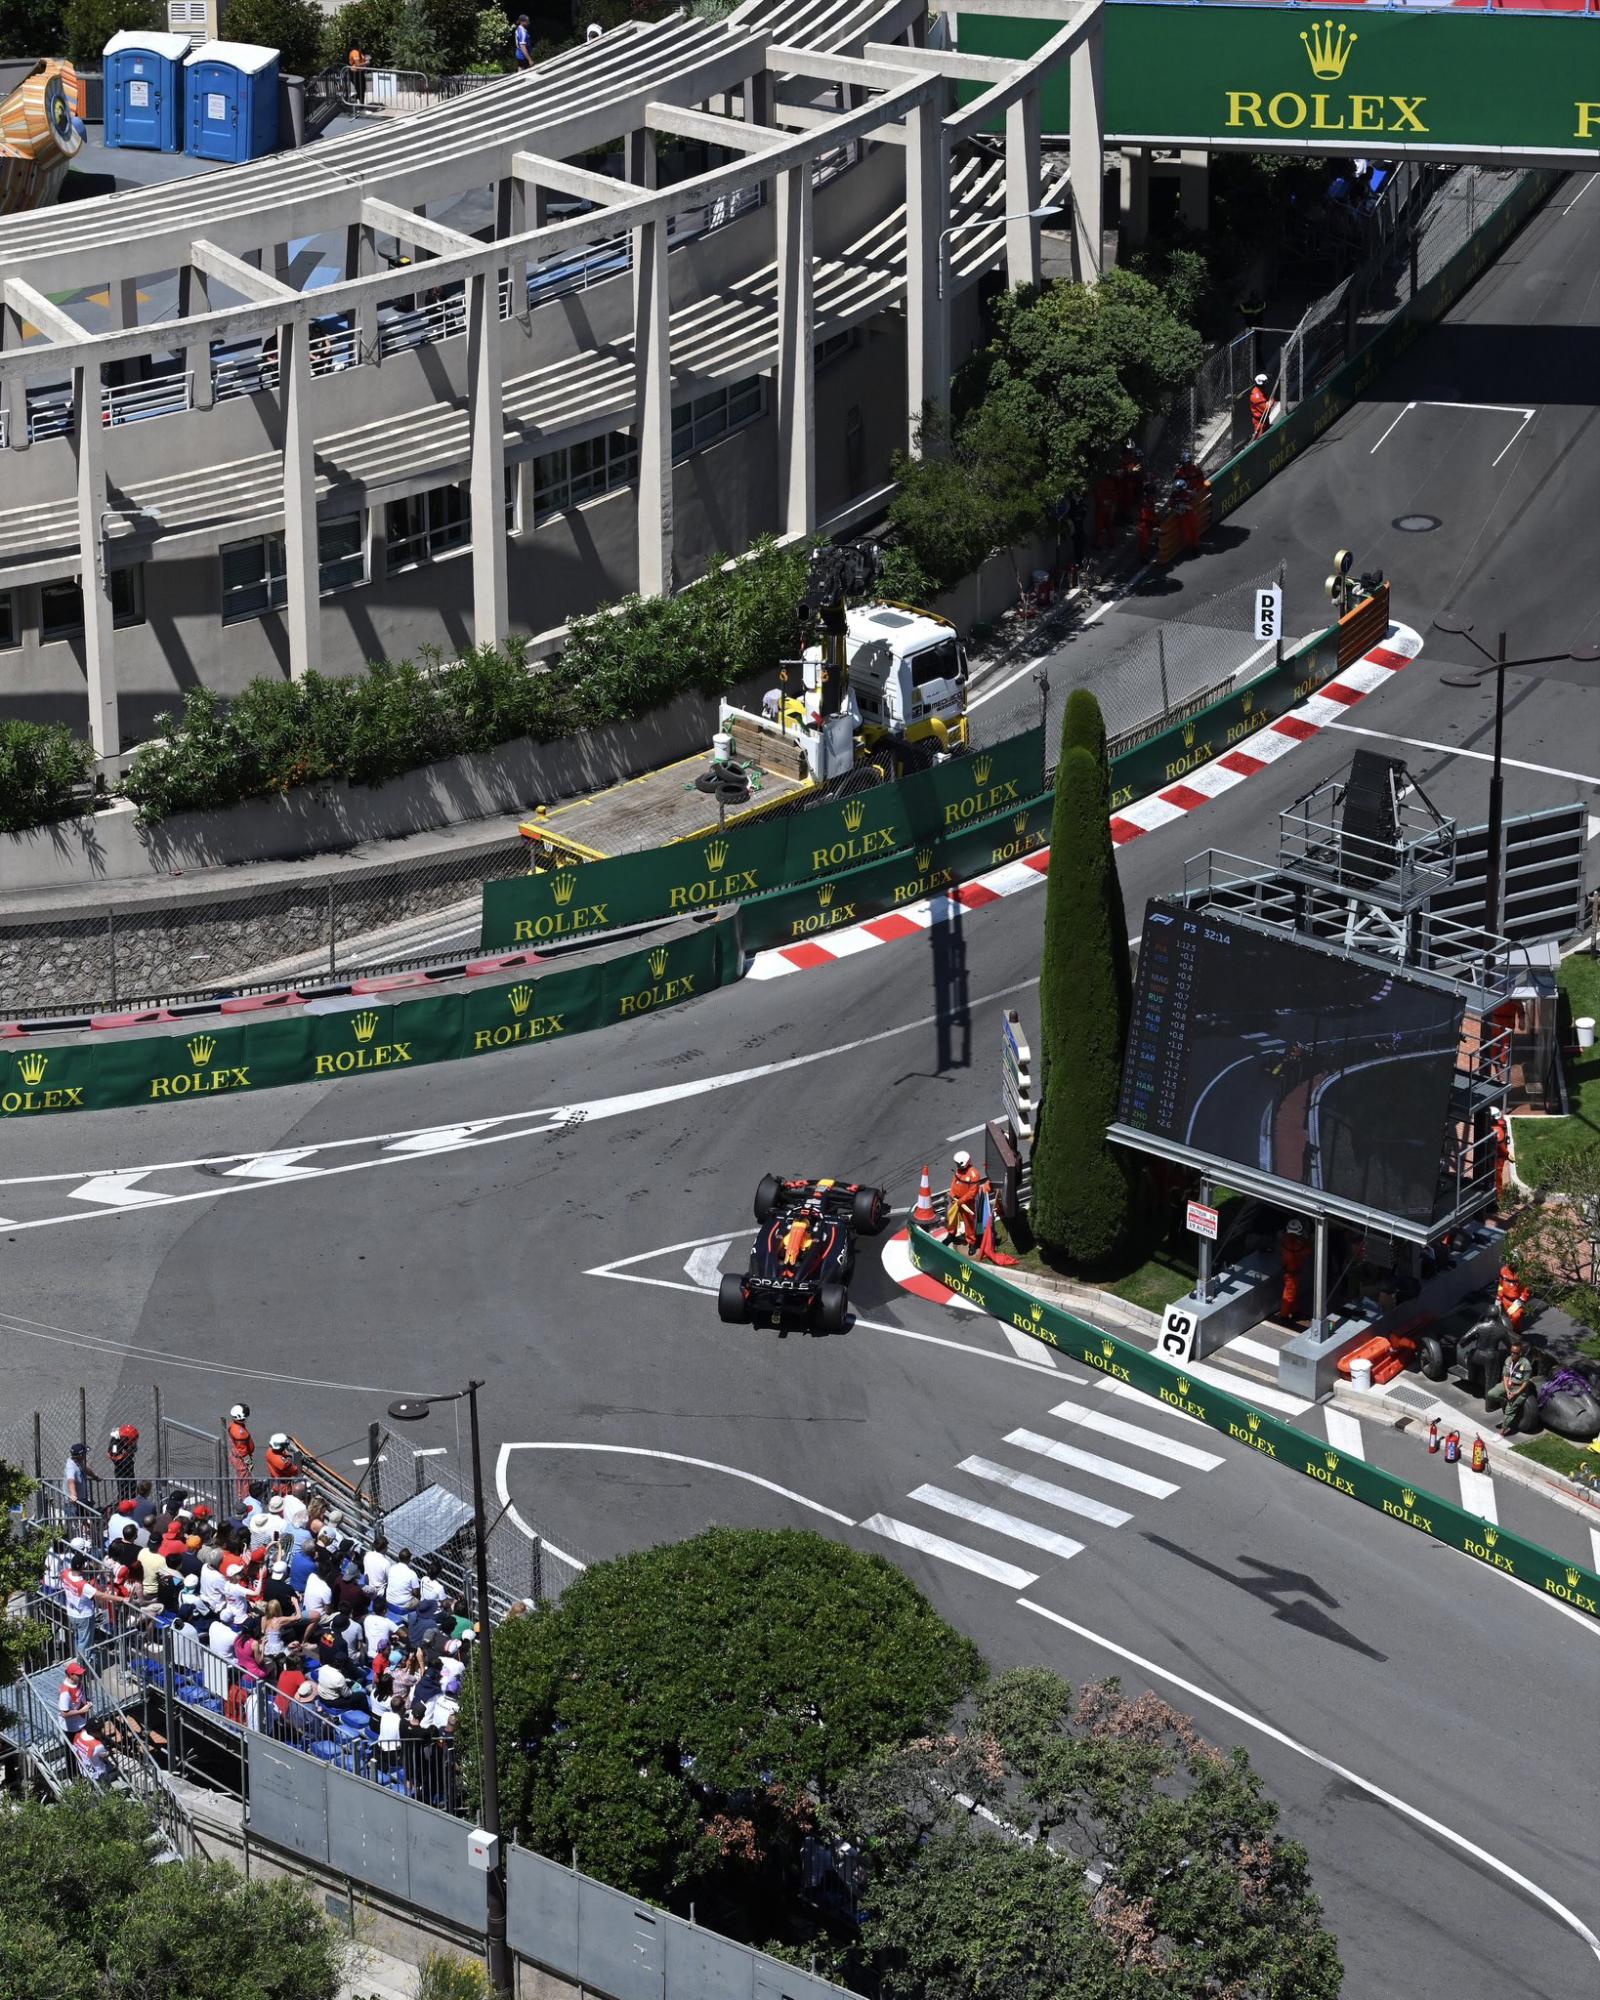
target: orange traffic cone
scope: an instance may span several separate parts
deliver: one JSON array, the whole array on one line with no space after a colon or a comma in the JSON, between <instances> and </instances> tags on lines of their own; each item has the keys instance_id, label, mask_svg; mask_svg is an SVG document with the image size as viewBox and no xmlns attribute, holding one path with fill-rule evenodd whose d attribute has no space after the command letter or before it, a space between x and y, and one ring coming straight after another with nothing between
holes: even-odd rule
<instances>
[{"instance_id":1,"label":"orange traffic cone","mask_svg":"<svg viewBox=\"0 0 1600 2000\"><path fill-rule=\"evenodd\" d=\"M922 1170L918 1196L911 1220L918 1227L928 1229L934 1227L937 1219L932 1199L929 1169L926 1163Z\"/></svg>"}]
</instances>

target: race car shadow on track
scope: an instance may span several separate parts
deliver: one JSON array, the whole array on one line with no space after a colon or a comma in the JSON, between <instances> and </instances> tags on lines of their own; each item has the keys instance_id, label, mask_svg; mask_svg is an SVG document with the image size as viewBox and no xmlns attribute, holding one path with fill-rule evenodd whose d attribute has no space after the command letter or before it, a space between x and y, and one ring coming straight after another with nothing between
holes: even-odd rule
<instances>
[{"instance_id":1,"label":"race car shadow on track","mask_svg":"<svg viewBox=\"0 0 1600 2000\"><path fill-rule=\"evenodd\" d=\"M1338 1600L1306 1572L1284 1569L1243 1553L1236 1558L1241 1570L1258 1572L1245 1575L1208 1560L1179 1543L1146 1530L1144 1539L1253 1597L1273 1606L1272 1616L1312 1636L1326 1639L1379 1664L1386 1662L1388 1655L1360 1640L1329 1615L1330 1608L1337 1608Z\"/></svg>"}]
</instances>

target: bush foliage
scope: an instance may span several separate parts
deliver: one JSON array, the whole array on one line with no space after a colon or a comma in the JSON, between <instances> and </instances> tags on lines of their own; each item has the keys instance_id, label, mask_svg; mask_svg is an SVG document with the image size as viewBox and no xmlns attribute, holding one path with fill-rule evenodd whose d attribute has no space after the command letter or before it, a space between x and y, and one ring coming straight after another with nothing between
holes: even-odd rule
<instances>
[{"instance_id":1,"label":"bush foliage","mask_svg":"<svg viewBox=\"0 0 1600 2000\"><path fill-rule=\"evenodd\" d=\"M90 746L64 726L0 720L0 832L22 831L69 817L80 809L73 789L86 780L94 762Z\"/></svg>"}]
</instances>

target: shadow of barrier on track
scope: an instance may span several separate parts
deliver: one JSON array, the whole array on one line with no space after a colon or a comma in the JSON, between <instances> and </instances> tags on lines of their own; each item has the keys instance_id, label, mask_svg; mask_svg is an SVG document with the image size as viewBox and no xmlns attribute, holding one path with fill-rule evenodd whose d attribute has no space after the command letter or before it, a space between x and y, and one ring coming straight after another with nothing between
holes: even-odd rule
<instances>
[{"instance_id":1,"label":"shadow of barrier on track","mask_svg":"<svg viewBox=\"0 0 1600 2000\"><path fill-rule=\"evenodd\" d=\"M1600 1620L1600 1574L1562 1560L1539 1545L1489 1523L1456 1504L1414 1487L1271 1415L1255 1410L1245 1399L1192 1379L1180 1368L1032 1296L989 1269L972 1263L912 1226L908 1242L914 1266L1003 1323L1036 1338L1109 1379L1123 1383L1204 1424L1282 1466L1510 1576L1584 1614Z\"/></svg>"},{"instance_id":2,"label":"shadow of barrier on track","mask_svg":"<svg viewBox=\"0 0 1600 2000\"><path fill-rule=\"evenodd\" d=\"M744 955L740 918L736 914L597 963L570 964L502 983L474 982L455 992L386 1001L357 997L307 1005L302 1013L255 1018L239 1026L121 1035L46 1049L20 1045L0 1055L0 1118L167 1103L457 1060L588 1032L675 1006L742 977Z\"/></svg>"}]
</instances>

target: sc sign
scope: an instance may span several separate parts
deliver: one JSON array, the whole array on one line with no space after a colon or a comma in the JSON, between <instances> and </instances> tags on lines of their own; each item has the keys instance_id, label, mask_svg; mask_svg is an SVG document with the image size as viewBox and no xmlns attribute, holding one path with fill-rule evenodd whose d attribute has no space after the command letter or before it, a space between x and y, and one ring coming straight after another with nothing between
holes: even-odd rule
<instances>
[{"instance_id":1,"label":"sc sign","mask_svg":"<svg viewBox=\"0 0 1600 2000\"><path fill-rule=\"evenodd\" d=\"M1180 1302L1167 1307L1156 1350L1164 1360L1185 1366L1192 1358L1197 1326L1193 1314Z\"/></svg>"},{"instance_id":2,"label":"sc sign","mask_svg":"<svg viewBox=\"0 0 1600 2000\"><path fill-rule=\"evenodd\" d=\"M1280 585L1255 590L1254 596L1255 613L1254 622L1254 637L1260 642L1278 641L1282 634L1283 591Z\"/></svg>"}]
</instances>

